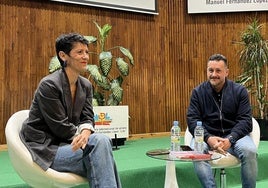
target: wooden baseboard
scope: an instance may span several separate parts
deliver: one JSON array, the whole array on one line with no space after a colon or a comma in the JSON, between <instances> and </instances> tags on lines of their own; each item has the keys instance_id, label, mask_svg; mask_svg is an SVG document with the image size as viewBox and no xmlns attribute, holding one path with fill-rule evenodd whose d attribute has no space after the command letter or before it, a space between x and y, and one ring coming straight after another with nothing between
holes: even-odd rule
<instances>
[{"instance_id":1,"label":"wooden baseboard","mask_svg":"<svg viewBox=\"0 0 268 188\"><path fill-rule=\"evenodd\" d=\"M170 132L159 132L157 133L149 133L139 134L135 134L129 135L129 136L128 140L132 140L139 139L148 138L159 137L170 136ZM181 132L182 137L185 133L186 132Z\"/></svg>"},{"instance_id":2,"label":"wooden baseboard","mask_svg":"<svg viewBox=\"0 0 268 188\"><path fill-rule=\"evenodd\" d=\"M171 133L167 132L160 132L158 133L151 133L137 134L133 134L129 135L128 141L129 140L141 139L145 138L160 137L167 136Z\"/></svg>"},{"instance_id":3,"label":"wooden baseboard","mask_svg":"<svg viewBox=\"0 0 268 188\"><path fill-rule=\"evenodd\" d=\"M0 151L6 151L7 149L7 145L6 144L4 145L0 145Z\"/></svg>"}]
</instances>

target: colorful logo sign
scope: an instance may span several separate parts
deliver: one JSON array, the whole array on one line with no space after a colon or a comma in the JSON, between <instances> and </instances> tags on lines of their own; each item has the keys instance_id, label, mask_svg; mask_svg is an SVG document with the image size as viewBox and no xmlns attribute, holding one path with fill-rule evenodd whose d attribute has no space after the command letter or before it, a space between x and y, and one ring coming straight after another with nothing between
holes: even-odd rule
<instances>
[{"instance_id":1,"label":"colorful logo sign","mask_svg":"<svg viewBox=\"0 0 268 188\"><path fill-rule=\"evenodd\" d=\"M112 121L112 120L108 113L100 112L99 114L95 114L94 117L95 125L105 125L109 126Z\"/></svg>"}]
</instances>

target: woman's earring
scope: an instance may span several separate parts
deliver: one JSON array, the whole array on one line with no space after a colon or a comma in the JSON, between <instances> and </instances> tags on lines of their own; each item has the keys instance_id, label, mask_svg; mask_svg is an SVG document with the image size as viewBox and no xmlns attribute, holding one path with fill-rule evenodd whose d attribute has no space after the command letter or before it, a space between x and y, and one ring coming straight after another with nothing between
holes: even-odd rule
<instances>
[{"instance_id":1,"label":"woman's earring","mask_svg":"<svg viewBox=\"0 0 268 188\"><path fill-rule=\"evenodd\" d=\"M67 65L67 61L64 61L63 63L63 67L66 67Z\"/></svg>"}]
</instances>

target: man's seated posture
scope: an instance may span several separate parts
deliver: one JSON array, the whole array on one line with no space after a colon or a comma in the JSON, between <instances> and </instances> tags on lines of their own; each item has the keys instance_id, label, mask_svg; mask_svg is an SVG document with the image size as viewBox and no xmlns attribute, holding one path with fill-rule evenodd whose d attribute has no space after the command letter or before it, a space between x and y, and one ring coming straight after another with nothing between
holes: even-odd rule
<instances>
[{"instance_id":1,"label":"man's seated posture","mask_svg":"<svg viewBox=\"0 0 268 188\"><path fill-rule=\"evenodd\" d=\"M215 150L223 154L228 152L238 157L241 161L241 179L243 188L256 188L257 166L257 162L256 155L257 149L252 139L249 135L252 130L252 119L251 108L248 95L246 88L239 84L235 83L227 78L229 71L226 57L220 54L214 54L209 59L207 63L207 80L195 88L193 89L189 107L187 113L187 121L189 130L193 136L197 121L202 121L205 132L204 131L205 150ZM210 188L214 188L216 185L210 164L207 162L203 161L201 162L194 162L195 171L203 187Z\"/></svg>"}]
</instances>

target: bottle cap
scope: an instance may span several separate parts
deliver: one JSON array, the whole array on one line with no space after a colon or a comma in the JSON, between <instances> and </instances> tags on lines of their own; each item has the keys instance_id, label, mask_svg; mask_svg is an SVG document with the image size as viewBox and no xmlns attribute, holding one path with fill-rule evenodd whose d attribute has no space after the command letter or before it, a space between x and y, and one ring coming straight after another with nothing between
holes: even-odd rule
<instances>
[{"instance_id":1,"label":"bottle cap","mask_svg":"<svg viewBox=\"0 0 268 188\"><path fill-rule=\"evenodd\" d=\"M197 121L197 126L202 126L202 121Z\"/></svg>"},{"instance_id":2,"label":"bottle cap","mask_svg":"<svg viewBox=\"0 0 268 188\"><path fill-rule=\"evenodd\" d=\"M179 124L179 121L173 121L173 125L176 126L180 125Z\"/></svg>"}]
</instances>

